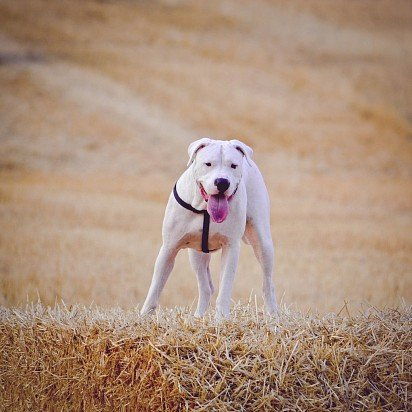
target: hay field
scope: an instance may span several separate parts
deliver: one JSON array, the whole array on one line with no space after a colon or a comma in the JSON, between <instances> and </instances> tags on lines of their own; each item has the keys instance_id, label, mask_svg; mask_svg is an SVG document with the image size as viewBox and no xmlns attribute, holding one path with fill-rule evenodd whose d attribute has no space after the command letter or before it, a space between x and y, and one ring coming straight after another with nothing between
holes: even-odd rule
<instances>
[{"instance_id":1,"label":"hay field","mask_svg":"<svg viewBox=\"0 0 412 412\"><path fill-rule=\"evenodd\" d=\"M0 13L0 410L269 410L411 410L412 193L412 3L408 0L259 0L159 1L1 0ZM264 317L260 308L260 271L250 248L243 246L233 297L237 304L231 322L216 326L209 317L204 321L194 320L189 313L196 296L196 283L185 252L180 254L161 300L163 308L154 322L138 318L138 308L145 296L160 241L164 206L176 179L185 168L187 144L202 136L237 138L252 146L268 187L272 203L272 232L276 249L275 286L283 308L278 322ZM212 263L214 281L218 283L218 255Z\"/></svg>"}]
</instances>

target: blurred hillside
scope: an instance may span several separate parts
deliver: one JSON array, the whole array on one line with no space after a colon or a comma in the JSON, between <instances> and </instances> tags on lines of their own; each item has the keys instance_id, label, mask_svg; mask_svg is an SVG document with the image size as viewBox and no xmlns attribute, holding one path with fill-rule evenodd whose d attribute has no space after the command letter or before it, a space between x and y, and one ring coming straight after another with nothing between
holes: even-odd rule
<instances>
[{"instance_id":1,"label":"blurred hillside","mask_svg":"<svg viewBox=\"0 0 412 412\"><path fill-rule=\"evenodd\" d=\"M321 311L339 310L345 299L356 304L365 300L377 305L395 305L402 298L412 302L412 2L404 0L207 1L72 1L2 0L0 10L0 304L12 305L39 298L49 304L62 297L66 301L130 307L142 302L151 278L152 266L160 245L163 211L173 183L186 166L186 146L198 137L237 138L252 146L268 186L272 202L272 231L277 251L276 292L286 303ZM186 252L181 253L162 300L164 305L190 304L196 296L196 281L188 265ZM244 246L233 297L246 300L262 279L252 252ZM213 278L218 279L216 258Z\"/></svg>"}]
</instances>

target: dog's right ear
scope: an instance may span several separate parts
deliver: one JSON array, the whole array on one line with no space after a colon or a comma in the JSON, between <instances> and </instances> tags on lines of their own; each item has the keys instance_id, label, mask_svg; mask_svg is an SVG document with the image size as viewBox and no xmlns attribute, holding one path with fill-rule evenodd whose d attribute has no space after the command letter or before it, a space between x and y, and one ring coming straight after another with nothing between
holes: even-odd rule
<instances>
[{"instance_id":1,"label":"dog's right ear","mask_svg":"<svg viewBox=\"0 0 412 412\"><path fill-rule=\"evenodd\" d=\"M251 161L253 153L253 151L249 146L242 142L238 140L230 140L230 143L235 146L236 149L243 154L243 155L246 159L246 160L250 167L251 165L252 167Z\"/></svg>"},{"instance_id":2,"label":"dog's right ear","mask_svg":"<svg viewBox=\"0 0 412 412\"><path fill-rule=\"evenodd\" d=\"M191 165L193 162L198 151L206 146L212 142L212 139L208 138L202 138L198 140L197 140L189 145L188 150L189 160L187 166Z\"/></svg>"}]
</instances>

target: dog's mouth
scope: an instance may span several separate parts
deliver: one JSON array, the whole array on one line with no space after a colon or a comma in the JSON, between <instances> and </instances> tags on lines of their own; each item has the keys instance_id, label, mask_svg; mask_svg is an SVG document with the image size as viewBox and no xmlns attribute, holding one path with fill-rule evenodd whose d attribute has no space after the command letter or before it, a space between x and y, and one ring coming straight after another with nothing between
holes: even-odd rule
<instances>
[{"instance_id":1,"label":"dog's mouth","mask_svg":"<svg viewBox=\"0 0 412 412\"><path fill-rule=\"evenodd\" d=\"M200 191L202 196L207 203L207 210L212 219L216 223L221 223L227 218L229 211L229 202L233 197L235 193L230 196L226 196L225 194L219 194L209 195L205 190L202 184L199 182Z\"/></svg>"},{"instance_id":2,"label":"dog's mouth","mask_svg":"<svg viewBox=\"0 0 412 412\"><path fill-rule=\"evenodd\" d=\"M199 184L200 190L202 196L207 203L208 201L210 196L208 195L203 186L200 182Z\"/></svg>"}]
</instances>

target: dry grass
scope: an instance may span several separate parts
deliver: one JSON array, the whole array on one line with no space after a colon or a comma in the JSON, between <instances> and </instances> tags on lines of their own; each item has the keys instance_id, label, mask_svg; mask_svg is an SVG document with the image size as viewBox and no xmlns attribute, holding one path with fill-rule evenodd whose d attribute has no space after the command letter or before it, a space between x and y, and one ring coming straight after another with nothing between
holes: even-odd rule
<instances>
[{"instance_id":1,"label":"dry grass","mask_svg":"<svg viewBox=\"0 0 412 412\"><path fill-rule=\"evenodd\" d=\"M239 411L274 410L381 410L408 411L412 404L412 354L412 307L381 310L369 307L353 317L344 309L342 314L323 317L302 314L284 309L278 322L267 318L252 305L236 307L232 321L217 326L210 318L195 320L185 308L160 312L156 321L141 319L136 310L126 311L119 309L104 310L97 308L56 306L51 309L38 304L22 309L2 309L0 321L0 401L4 411L20 410L42 411L51 410L217 410Z\"/></svg>"}]
</instances>

